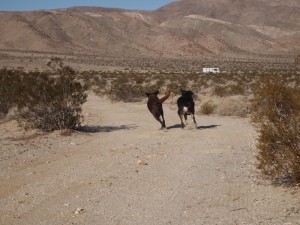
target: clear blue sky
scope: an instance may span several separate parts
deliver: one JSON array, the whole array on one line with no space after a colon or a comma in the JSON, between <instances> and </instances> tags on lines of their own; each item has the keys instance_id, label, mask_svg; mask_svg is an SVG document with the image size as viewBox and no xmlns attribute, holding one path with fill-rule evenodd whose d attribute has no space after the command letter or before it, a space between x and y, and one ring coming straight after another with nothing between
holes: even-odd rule
<instances>
[{"instance_id":1,"label":"clear blue sky","mask_svg":"<svg viewBox=\"0 0 300 225\"><path fill-rule=\"evenodd\" d=\"M93 6L106 7L117 8L130 9L149 10L153 10L158 8L171 2L173 2L176 0L0 0L0 11L26 11L44 9L50 9L65 8L75 6Z\"/></svg>"}]
</instances>

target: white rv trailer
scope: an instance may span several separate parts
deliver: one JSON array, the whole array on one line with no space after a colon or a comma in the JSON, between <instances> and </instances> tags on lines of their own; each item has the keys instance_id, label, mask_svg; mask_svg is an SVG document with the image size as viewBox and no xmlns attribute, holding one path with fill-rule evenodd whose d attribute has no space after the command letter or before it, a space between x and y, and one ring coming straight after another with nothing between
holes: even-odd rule
<instances>
[{"instance_id":1,"label":"white rv trailer","mask_svg":"<svg viewBox=\"0 0 300 225\"><path fill-rule=\"evenodd\" d=\"M220 69L215 67L216 68L210 68L207 67L203 68L203 73L220 73Z\"/></svg>"}]
</instances>

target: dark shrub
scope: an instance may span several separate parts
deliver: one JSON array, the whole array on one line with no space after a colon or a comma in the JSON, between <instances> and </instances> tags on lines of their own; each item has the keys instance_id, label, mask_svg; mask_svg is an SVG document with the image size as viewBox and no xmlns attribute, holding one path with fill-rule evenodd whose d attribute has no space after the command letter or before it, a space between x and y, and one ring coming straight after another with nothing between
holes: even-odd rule
<instances>
[{"instance_id":1,"label":"dark shrub","mask_svg":"<svg viewBox=\"0 0 300 225\"><path fill-rule=\"evenodd\" d=\"M4 68L0 70L0 114L6 115L11 108L14 107L18 108L17 114L19 121L25 123L26 126L40 129L44 131L50 131L60 129L73 129L80 124L82 105L87 100L86 90L88 88L76 80L76 73L71 67L61 67L53 72L43 72L35 71L26 73L22 70L8 70Z\"/></svg>"},{"instance_id":2,"label":"dark shrub","mask_svg":"<svg viewBox=\"0 0 300 225\"><path fill-rule=\"evenodd\" d=\"M18 95L22 94L21 92L20 85L21 81L20 80L21 74L25 73L22 71L18 71L8 70L4 68L0 70L0 116L6 116L10 109L16 106Z\"/></svg>"}]
</instances>

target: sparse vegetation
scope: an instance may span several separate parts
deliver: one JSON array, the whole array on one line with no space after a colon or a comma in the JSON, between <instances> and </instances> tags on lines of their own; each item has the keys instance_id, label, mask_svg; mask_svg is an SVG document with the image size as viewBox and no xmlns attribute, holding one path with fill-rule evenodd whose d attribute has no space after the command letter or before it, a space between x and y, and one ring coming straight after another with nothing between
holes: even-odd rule
<instances>
[{"instance_id":1,"label":"sparse vegetation","mask_svg":"<svg viewBox=\"0 0 300 225\"><path fill-rule=\"evenodd\" d=\"M234 62L221 62L231 64L233 67L241 63L248 71L225 72L215 75L211 75L188 71L186 72L180 72L175 70L172 72L166 69L159 72L153 72L147 71L141 72L133 70L117 71L110 72L96 71L82 72L80 77L84 82L89 84L98 95L105 95L114 101L122 101L131 102L140 101L146 97L143 93L158 90L170 90L178 96L180 88L191 89L196 95L194 100L200 99L206 101L216 97L223 100L218 100L212 113L228 116L247 116L251 113L249 105L253 90L259 85L261 78L269 74L276 79L282 79L293 86L298 86L300 81L297 68L287 67L287 71L283 72L283 70L279 69L279 65L271 64L273 65L266 64L266 67L257 68L259 65L242 61ZM275 66L272 70L268 67ZM201 113L201 108L197 110ZM285 65L279 64L283 67Z\"/></svg>"},{"instance_id":2,"label":"sparse vegetation","mask_svg":"<svg viewBox=\"0 0 300 225\"><path fill-rule=\"evenodd\" d=\"M86 56L86 59L89 64L98 63L101 65L119 65L127 70L101 71L97 71L93 70L83 71L76 75L76 80L92 90L98 95L104 95L115 101L135 102L144 100L145 96L145 92L170 90L177 95L180 88L191 89L195 94L195 100L200 99L207 102L212 99L217 98L217 102L214 102L214 110L208 103L202 105L203 109L199 108L197 112L210 113L229 116L246 116L250 114L249 103L249 96L253 95L253 91L258 85L261 78L268 74L277 79L284 79L285 82L295 87L300 84L299 69L292 61L288 65L286 59L281 62L271 63L266 58L260 62L255 61L249 62L245 59L223 60L217 59L211 63L217 65L221 68L221 74L213 75L204 74L200 72L201 66L206 64L213 59L205 59L198 61L194 59L188 60L171 59L163 58L159 60L155 58L142 58L137 60L125 59L122 57L112 59L108 57ZM47 64L51 70L46 72L42 72L34 71L41 74L48 73L53 79L55 76L55 72L64 65L59 57L53 56ZM5 115L10 108L14 107L16 101L10 101L4 100L8 105L2 104L2 115ZM66 62L76 63L80 61L75 54L71 57L65 58ZM23 68L16 70L5 70L17 73L25 73ZM85 54L79 57L85 57ZM2 99L7 95L3 95Z\"/></svg>"}]
</instances>

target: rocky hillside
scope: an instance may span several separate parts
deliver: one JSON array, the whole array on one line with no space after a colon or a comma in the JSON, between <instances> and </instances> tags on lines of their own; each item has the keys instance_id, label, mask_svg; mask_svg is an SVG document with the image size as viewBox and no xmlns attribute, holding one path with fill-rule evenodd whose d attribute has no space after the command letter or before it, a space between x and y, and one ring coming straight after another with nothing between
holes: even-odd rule
<instances>
[{"instance_id":1,"label":"rocky hillside","mask_svg":"<svg viewBox=\"0 0 300 225\"><path fill-rule=\"evenodd\" d=\"M171 3L154 11L132 11L120 9L110 9L95 7L77 7L65 9L33 11L29 12L0 12L0 50L22 50L48 52L75 53L87 54L135 56L139 55L148 56L201 56L211 54L244 54L252 53L259 54L274 53L293 54L300 51L300 5L298 0L275 1L271 0L184 0Z\"/></svg>"}]
</instances>

